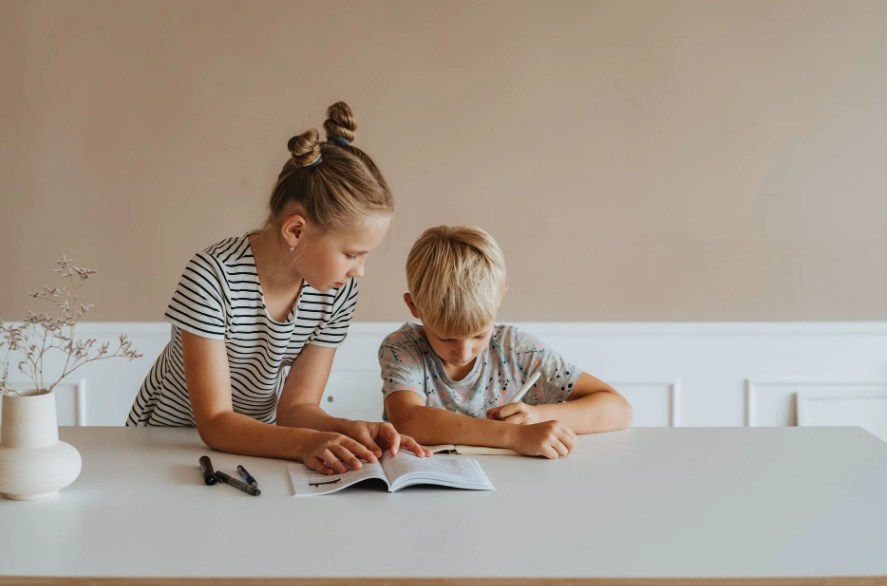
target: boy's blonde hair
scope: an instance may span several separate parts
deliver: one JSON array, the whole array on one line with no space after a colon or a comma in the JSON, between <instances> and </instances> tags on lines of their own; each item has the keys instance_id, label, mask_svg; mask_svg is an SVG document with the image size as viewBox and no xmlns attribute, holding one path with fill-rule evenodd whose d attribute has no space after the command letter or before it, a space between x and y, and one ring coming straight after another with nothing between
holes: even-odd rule
<instances>
[{"instance_id":1,"label":"boy's blonde hair","mask_svg":"<svg viewBox=\"0 0 887 586\"><path fill-rule=\"evenodd\" d=\"M494 320L506 288L506 267L503 253L492 236L482 229L468 226L439 226L426 230L414 243L408 257L406 268L409 293L425 324L433 328L435 334L445 338L464 338L478 334Z\"/></svg>"}]
</instances>

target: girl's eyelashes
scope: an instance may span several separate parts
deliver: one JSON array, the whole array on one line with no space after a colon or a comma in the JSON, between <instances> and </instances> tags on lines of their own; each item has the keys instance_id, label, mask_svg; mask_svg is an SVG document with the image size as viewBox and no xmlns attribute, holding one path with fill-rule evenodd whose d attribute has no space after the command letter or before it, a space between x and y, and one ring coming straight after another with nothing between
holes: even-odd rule
<instances>
[{"instance_id":1,"label":"girl's eyelashes","mask_svg":"<svg viewBox=\"0 0 887 586\"><path fill-rule=\"evenodd\" d=\"M346 254L346 257L349 259L353 260L357 258L359 256L355 254Z\"/></svg>"}]
</instances>

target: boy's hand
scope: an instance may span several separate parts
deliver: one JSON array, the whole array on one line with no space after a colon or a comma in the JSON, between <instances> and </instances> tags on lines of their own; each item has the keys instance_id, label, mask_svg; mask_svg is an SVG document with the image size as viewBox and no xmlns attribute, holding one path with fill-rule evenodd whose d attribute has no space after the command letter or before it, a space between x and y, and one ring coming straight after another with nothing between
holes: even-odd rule
<instances>
[{"instance_id":1,"label":"boy's hand","mask_svg":"<svg viewBox=\"0 0 887 586\"><path fill-rule=\"evenodd\" d=\"M487 411L487 415L488 419L498 420L513 424L528 425L538 423L540 420L536 408L530 405L520 402L503 405Z\"/></svg>"},{"instance_id":2,"label":"boy's hand","mask_svg":"<svg viewBox=\"0 0 887 586\"><path fill-rule=\"evenodd\" d=\"M389 449L392 455L396 455L399 448L404 448L419 457L431 457L431 452L423 447L411 437L399 434L391 423L383 422L371 422L354 420L346 423L342 433L361 443L377 457L381 457L383 448Z\"/></svg>"},{"instance_id":3,"label":"boy's hand","mask_svg":"<svg viewBox=\"0 0 887 586\"><path fill-rule=\"evenodd\" d=\"M532 456L542 456L552 459L568 455L576 444L576 434L564 424L556 421L547 421L515 428L514 440L511 447L520 454Z\"/></svg>"}]
</instances>

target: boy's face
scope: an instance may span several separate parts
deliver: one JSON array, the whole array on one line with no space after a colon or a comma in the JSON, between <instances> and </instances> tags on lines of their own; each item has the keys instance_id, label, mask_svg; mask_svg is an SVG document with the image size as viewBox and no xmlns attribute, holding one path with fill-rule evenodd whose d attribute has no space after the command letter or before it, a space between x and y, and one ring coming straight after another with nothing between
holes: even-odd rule
<instances>
[{"instance_id":1,"label":"boy's face","mask_svg":"<svg viewBox=\"0 0 887 586\"><path fill-rule=\"evenodd\" d=\"M437 356L447 365L455 367L465 367L472 363L485 349L489 345L493 330L495 320L491 320L482 330L468 337L462 338L449 338L438 335L433 327L423 322L423 327L426 339ZM404 298L414 317L421 319L421 317L408 292Z\"/></svg>"},{"instance_id":2,"label":"boy's face","mask_svg":"<svg viewBox=\"0 0 887 586\"><path fill-rule=\"evenodd\" d=\"M484 350L489 345L493 330L493 321L480 332L470 337L464 338L443 338L439 336L427 325L423 325L427 340L434 351L444 363L454 367L465 367L472 363Z\"/></svg>"}]
</instances>

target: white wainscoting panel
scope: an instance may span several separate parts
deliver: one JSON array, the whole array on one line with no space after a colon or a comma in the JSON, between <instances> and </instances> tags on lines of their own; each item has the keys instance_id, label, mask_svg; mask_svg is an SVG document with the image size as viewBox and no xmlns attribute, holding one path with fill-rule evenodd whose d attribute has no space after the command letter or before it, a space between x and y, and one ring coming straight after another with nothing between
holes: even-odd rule
<instances>
[{"instance_id":1,"label":"white wainscoting panel","mask_svg":"<svg viewBox=\"0 0 887 586\"><path fill-rule=\"evenodd\" d=\"M613 385L633 403L635 426L763 426L796 424L795 397L798 392L819 391L852 392L883 389L887 384L887 322L845 323L516 323L584 370ZM60 422L64 424L123 425L137 391L153 363L170 339L170 325L162 323L82 323L77 336L110 342L113 350L120 333L126 333L144 358L131 362L119 358L83 366L58 394ZM382 411L378 347L383 338L403 325L395 322L362 322L352 324L348 338L337 352L322 406L334 415L378 421ZM76 388L82 381L81 402L77 402Z\"/></svg>"},{"instance_id":2,"label":"white wainscoting panel","mask_svg":"<svg viewBox=\"0 0 887 586\"><path fill-rule=\"evenodd\" d=\"M170 325L162 322L154 323L106 323L84 322L77 327L76 337L82 339L97 338L96 347L108 341L111 353L117 348L120 334L125 333L133 342L133 347L145 357L131 361L121 358L106 359L83 365L57 388L56 400L60 425L79 425L118 426L123 425L141 384L157 357L170 340ZM64 362L62 353L54 352L45 356L44 374L47 379L53 374L60 373ZM10 378L17 388L26 388L31 385L11 368Z\"/></svg>"},{"instance_id":3,"label":"white wainscoting panel","mask_svg":"<svg viewBox=\"0 0 887 586\"><path fill-rule=\"evenodd\" d=\"M860 426L887 443L887 383L882 390L828 391L800 391L797 396L797 417L799 426Z\"/></svg>"},{"instance_id":4,"label":"white wainscoting panel","mask_svg":"<svg viewBox=\"0 0 887 586\"><path fill-rule=\"evenodd\" d=\"M768 427L789 426L798 425L797 414L799 410L798 398L802 393L821 392L836 395L854 392L875 391L887 388L887 378L881 381L823 380L794 380L746 380L746 405L747 425L753 427L757 426Z\"/></svg>"},{"instance_id":5,"label":"white wainscoting panel","mask_svg":"<svg viewBox=\"0 0 887 586\"><path fill-rule=\"evenodd\" d=\"M640 427L680 427L679 410L679 380L668 382L640 382L606 381L628 400L633 409L633 426Z\"/></svg>"},{"instance_id":6,"label":"white wainscoting panel","mask_svg":"<svg viewBox=\"0 0 887 586\"><path fill-rule=\"evenodd\" d=\"M64 426L87 426L87 413L86 382L84 378L76 382L64 381L56 386L53 391L55 396L58 424ZM9 383L11 388L18 390L32 389L34 385L23 379L10 375ZM2 415L2 401L0 401L0 415Z\"/></svg>"}]
</instances>

